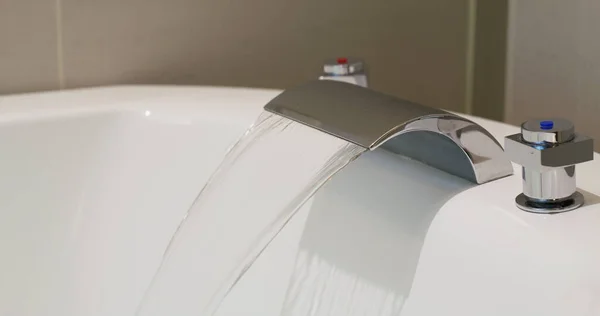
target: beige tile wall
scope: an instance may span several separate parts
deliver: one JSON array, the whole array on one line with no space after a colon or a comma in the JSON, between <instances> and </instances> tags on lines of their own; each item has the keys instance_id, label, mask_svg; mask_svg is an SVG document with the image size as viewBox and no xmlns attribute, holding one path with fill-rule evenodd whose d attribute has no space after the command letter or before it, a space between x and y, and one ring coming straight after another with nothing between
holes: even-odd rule
<instances>
[{"instance_id":1,"label":"beige tile wall","mask_svg":"<svg viewBox=\"0 0 600 316\"><path fill-rule=\"evenodd\" d=\"M508 16L508 0L478 0L476 7L475 48L472 99L472 114L500 121L504 120L505 88L506 54Z\"/></svg>"},{"instance_id":2,"label":"beige tile wall","mask_svg":"<svg viewBox=\"0 0 600 316\"><path fill-rule=\"evenodd\" d=\"M510 17L506 117L507 121L516 124L532 118L553 117L563 117L572 120L576 125L576 130L596 138L596 151L600 150L600 41L599 37L600 19L600 0L536 0L520 1L510 0Z\"/></svg>"},{"instance_id":3,"label":"beige tile wall","mask_svg":"<svg viewBox=\"0 0 600 316\"><path fill-rule=\"evenodd\" d=\"M0 0L0 94L46 90L59 88L58 79L56 5L55 1L33 0Z\"/></svg>"},{"instance_id":4,"label":"beige tile wall","mask_svg":"<svg viewBox=\"0 0 600 316\"><path fill-rule=\"evenodd\" d=\"M304 1L276 0L232 1L228 0L0 0L0 93L7 93L116 84L204 84L285 88L313 78L319 73L322 60L331 56L347 55L364 57L368 61L373 88L428 105L461 111L465 108L468 7L469 1L421 0L388 1L384 0L308 0Z\"/></svg>"}]
</instances>

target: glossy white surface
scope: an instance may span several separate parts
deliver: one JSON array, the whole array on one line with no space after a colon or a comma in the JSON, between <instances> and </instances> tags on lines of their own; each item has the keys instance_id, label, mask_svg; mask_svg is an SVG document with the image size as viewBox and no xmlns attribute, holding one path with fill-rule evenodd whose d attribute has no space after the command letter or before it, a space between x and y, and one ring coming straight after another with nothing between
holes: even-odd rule
<instances>
[{"instance_id":1,"label":"glossy white surface","mask_svg":"<svg viewBox=\"0 0 600 316\"><path fill-rule=\"evenodd\" d=\"M4 97L0 97L0 145L2 149L0 171L0 315L132 315L158 264L170 237L206 180L234 140L245 131L259 109L238 107L243 91L236 90L127 88L127 87ZM242 98L252 103L265 103L273 96L273 92L264 91Z\"/></svg>"},{"instance_id":2,"label":"glossy white surface","mask_svg":"<svg viewBox=\"0 0 600 316\"><path fill-rule=\"evenodd\" d=\"M522 212L514 206L514 198L521 189L520 169L515 169L517 175L467 189L465 182L425 166L380 152L372 152L359 158L329 182L310 200L248 271L222 305L217 315L410 315L598 315L600 311L600 219L598 201L600 160L578 166L578 187L587 191L588 204L576 211L557 215L539 215ZM249 126L277 91L215 88L118 87L4 97L0 97L0 252L0 315L133 315L166 246L179 221L229 145ZM499 139L518 130L514 127L474 118Z\"/></svg>"}]
</instances>

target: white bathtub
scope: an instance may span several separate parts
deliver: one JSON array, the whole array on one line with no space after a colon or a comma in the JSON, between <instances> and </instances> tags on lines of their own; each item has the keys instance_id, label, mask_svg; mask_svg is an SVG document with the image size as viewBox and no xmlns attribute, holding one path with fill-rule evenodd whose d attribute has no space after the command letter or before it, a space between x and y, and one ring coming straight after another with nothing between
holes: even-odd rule
<instances>
[{"instance_id":1,"label":"white bathtub","mask_svg":"<svg viewBox=\"0 0 600 316\"><path fill-rule=\"evenodd\" d=\"M198 193L233 142L246 130L277 91L248 89L134 86L103 88L0 97L0 315L134 315L173 233ZM521 190L520 169L515 166L516 175L467 189L460 180L419 164L396 165L385 156L367 155L358 159L320 190L257 261L223 303L217 315L257 315L302 314L302 308L291 310L285 295L299 259L305 254L318 259L326 271L335 271L333 292L350 286L344 280L355 280L370 293L385 293L375 298L353 299L355 311L371 311L369 303L392 294L403 315L600 315L600 211L599 160L578 166L578 185L586 191L587 205L575 211L553 216L529 214L516 208L514 198ZM502 142L502 138L519 130L515 127L474 118ZM331 314L340 314L349 300L331 297L324 298ZM415 212L423 202L416 199L423 191L432 207L433 213ZM313 308L313 314L325 314L323 306ZM192 314L188 309L171 314ZM357 197L349 192L363 192Z\"/></svg>"}]
</instances>

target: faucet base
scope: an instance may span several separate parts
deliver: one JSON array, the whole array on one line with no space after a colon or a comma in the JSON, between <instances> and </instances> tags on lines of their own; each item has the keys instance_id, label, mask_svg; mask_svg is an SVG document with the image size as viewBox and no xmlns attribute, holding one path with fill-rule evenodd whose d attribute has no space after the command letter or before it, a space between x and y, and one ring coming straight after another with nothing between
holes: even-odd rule
<instances>
[{"instance_id":1,"label":"faucet base","mask_svg":"<svg viewBox=\"0 0 600 316\"><path fill-rule=\"evenodd\" d=\"M558 200L545 200L547 201L531 199L522 193L515 198L516 205L521 209L528 212L540 214L553 214L571 211L578 208L584 204L584 196L579 192L577 191L567 198Z\"/></svg>"}]
</instances>

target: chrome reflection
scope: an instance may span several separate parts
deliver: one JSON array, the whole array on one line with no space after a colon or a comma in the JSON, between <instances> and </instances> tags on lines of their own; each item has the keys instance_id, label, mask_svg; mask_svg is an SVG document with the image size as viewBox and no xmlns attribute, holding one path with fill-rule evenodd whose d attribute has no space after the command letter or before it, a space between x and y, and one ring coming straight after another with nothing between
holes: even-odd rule
<instances>
[{"instance_id":1,"label":"chrome reflection","mask_svg":"<svg viewBox=\"0 0 600 316\"><path fill-rule=\"evenodd\" d=\"M485 183L512 174L513 170L512 166L506 157L502 148L492 135L479 125L461 117L449 113L445 115L435 115L422 117L397 127L395 132L380 139L369 149L373 150L380 147L418 160L437 168L469 180L478 184ZM399 141L397 138L407 134L416 132L434 133L434 136L416 135L410 135L416 140L410 141Z\"/></svg>"}]
</instances>

